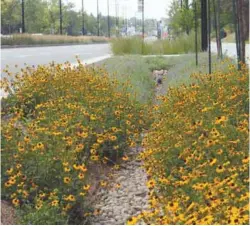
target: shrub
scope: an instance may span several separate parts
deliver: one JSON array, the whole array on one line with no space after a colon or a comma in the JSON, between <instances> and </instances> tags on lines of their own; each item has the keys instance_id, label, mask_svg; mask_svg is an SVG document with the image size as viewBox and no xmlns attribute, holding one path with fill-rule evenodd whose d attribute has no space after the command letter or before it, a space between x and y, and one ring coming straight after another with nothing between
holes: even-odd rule
<instances>
[{"instance_id":1,"label":"shrub","mask_svg":"<svg viewBox=\"0 0 250 226\"><path fill-rule=\"evenodd\" d=\"M142 219L148 224L249 224L249 163L248 144L249 140L248 127L249 112L248 81L248 70L244 65L242 71L237 71L233 65L227 73L217 72L210 75L195 74L191 76L197 81L189 86L184 85L177 88L169 88L167 95L161 98L162 102L159 106L155 106L155 120L149 132L143 141L144 151L140 156L144 163L149 178L148 186L151 191L149 203L153 210L143 212L129 220L127 224L134 224Z\"/></svg>"},{"instance_id":2,"label":"shrub","mask_svg":"<svg viewBox=\"0 0 250 226\"><path fill-rule=\"evenodd\" d=\"M124 154L125 149L136 145L141 129L145 126L144 107L131 98L132 94L127 91L129 82L120 83L114 79L110 79L107 72L100 68L87 68L80 64L72 69L69 64L61 65L52 64L48 66L40 66L36 68L26 69L16 75L13 83L10 79L4 79L2 85L10 94L4 102L2 113L4 118L2 136L2 189L4 198L11 200L14 206L22 206L27 204L38 210L45 205L57 208L58 214L69 216L69 222L72 222L77 210L77 218L84 218L86 213L85 197L90 187L88 176L88 168L89 164L116 163ZM35 217L43 216L37 212Z\"/></svg>"},{"instance_id":3,"label":"shrub","mask_svg":"<svg viewBox=\"0 0 250 226\"><path fill-rule=\"evenodd\" d=\"M195 34L191 33L189 36L185 35L180 36L173 40L158 40L154 42L149 43L151 42L144 41L140 38L136 37L137 38L119 38L111 40L111 44L112 50L115 55L132 54L142 54L147 55L154 54L158 55L163 54L175 54L195 52ZM198 39L198 46L200 46L200 39ZM200 51L200 49L197 50Z\"/></svg>"}]
</instances>

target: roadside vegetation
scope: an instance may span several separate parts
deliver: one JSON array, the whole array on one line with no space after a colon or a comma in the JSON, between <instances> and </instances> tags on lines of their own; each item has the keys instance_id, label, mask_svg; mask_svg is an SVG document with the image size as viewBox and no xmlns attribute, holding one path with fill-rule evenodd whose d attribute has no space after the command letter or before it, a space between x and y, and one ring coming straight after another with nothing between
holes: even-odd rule
<instances>
[{"instance_id":1,"label":"roadside vegetation","mask_svg":"<svg viewBox=\"0 0 250 226\"><path fill-rule=\"evenodd\" d=\"M146 42L144 41L140 38L122 38L112 39L111 44L112 50L115 55L134 54L152 55L177 54L188 53L195 52L195 36L193 32L192 34L188 35L179 36L172 40L158 40L154 42ZM200 46L200 40L198 40L198 46ZM200 51L200 49L197 50Z\"/></svg>"},{"instance_id":2,"label":"roadside vegetation","mask_svg":"<svg viewBox=\"0 0 250 226\"><path fill-rule=\"evenodd\" d=\"M132 218L127 224L136 224L142 220L147 224L198 224L202 225L223 224L249 224L249 158L248 147L249 137L248 128L249 124L248 69L243 65L241 71L237 71L234 65L230 65L228 72L218 71L210 75L198 73L192 75L195 82L190 85L184 85L169 89L167 94L161 98L162 103L154 108L154 123L142 142L145 151L140 154L140 158L144 161L149 179L148 186L151 190L149 203L152 209Z\"/></svg>"},{"instance_id":3,"label":"roadside vegetation","mask_svg":"<svg viewBox=\"0 0 250 226\"><path fill-rule=\"evenodd\" d=\"M76 36L56 35L41 35L21 34L13 34L15 35L5 36L1 36L1 45L3 46L34 45L45 45L74 44L82 44L101 43L105 43L109 41L109 39L105 37L91 36Z\"/></svg>"},{"instance_id":4,"label":"roadside vegetation","mask_svg":"<svg viewBox=\"0 0 250 226\"><path fill-rule=\"evenodd\" d=\"M155 82L154 82L152 74L153 70L161 69L168 70L173 66L171 60L161 57L151 57L145 58L141 56L130 55L128 56L115 56L113 57L98 63L96 65L103 67L107 70L112 78L115 78L121 82L130 81L131 85L129 88L130 92L136 92L136 100L147 105L151 104L154 97Z\"/></svg>"},{"instance_id":5,"label":"roadside vegetation","mask_svg":"<svg viewBox=\"0 0 250 226\"><path fill-rule=\"evenodd\" d=\"M60 65L40 66L34 70L26 69L15 76L15 82L11 83L11 77L2 81L2 86L9 94L2 106L2 175L1 179L2 185L2 198L8 200L20 211L22 224L63 224L86 223L86 217L92 214L91 207L86 204L85 198L92 185L88 173L89 165L108 164L114 165L119 161L126 160L125 150L135 146L140 137L141 130L150 122L145 118L145 107L130 97L134 93L128 92L129 80L122 84L115 79L111 79L105 70L85 67L79 63L77 67L72 68L68 65ZM106 182L102 182L103 187Z\"/></svg>"},{"instance_id":6,"label":"roadside vegetation","mask_svg":"<svg viewBox=\"0 0 250 226\"><path fill-rule=\"evenodd\" d=\"M213 75L207 75L207 54L203 53L199 55L199 66L195 67L194 53L177 57L117 56L91 66L86 67L81 64L71 68L69 64L57 65L52 63L48 66L40 66L34 69L26 68L13 77L8 71L3 71L10 76L2 81L2 86L10 95L2 101L2 199L7 200L16 208L19 218L17 223L28 224L88 224L88 217L97 214L98 210L93 209L88 201L88 195L93 186L90 174L91 168L107 166L118 169L120 163L128 161L127 150L138 145L145 149L137 157L143 161L148 177L147 185L150 190L149 210L130 218L126 224L135 224L143 222L149 224L247 224L249 219L248 204L249 169L248 142L248 68L242 66L242 71L238 71L230 58L217 63L214 56ZM163 90L157 104L153 101L155 89L152 71L162 69L169 71L162 84ZM100 186L106 188L108 181L100 181ZM142 140L140 133L146 134Z\"/></svg>"}]
</instances>

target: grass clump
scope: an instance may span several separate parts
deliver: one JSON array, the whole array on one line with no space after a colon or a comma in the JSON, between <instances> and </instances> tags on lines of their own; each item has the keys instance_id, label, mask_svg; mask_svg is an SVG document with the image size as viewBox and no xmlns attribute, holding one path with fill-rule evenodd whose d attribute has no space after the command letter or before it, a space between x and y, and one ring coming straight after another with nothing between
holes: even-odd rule
<instances>
[{"instance_id":1,"label":"grass clump","mask_svg":"<svg viewBox=\"0 0 250 226\"><path fill-rule=\"evenodd\" d=\"M140 154L149 178L148 185L150 192L149 204L152 209L133 217L133 224L141 220L147 224L198 224L203 225L210 224L249 224L249 156L248 149L249 135L248 130L249 122L248 69L243 64L240 72L232 64L226 72L217 71L210 75L197 73L192 75L195 82L189 85L184 85L174 88L169 88L167 95L161 97L162 103L154 106L155 121L143 141L144 151Z\"/></svg>"},{"instance_id":2,"label":"grass clump","mask_svg":"<svg viewBox=\"0 0 250 226\"><path fill-rule=\"evenodd\" d=\"M115 164L122 159L126 159L124 152L127 148L135 146L142 129L147 123L144 117L144 106L131 98L132 93L128 92L129 82L121 83L114 79L110 79L107 72L103 69L87 68L80 64L72 68L69 64L61 65L52 63L48 66L40 66L36 68L28 68L15 75L15 79L11 77L2 81L2 86L9 95L3 102L2 115L2 175L1 179L2 185L2 198L9 200L14 206L23 210L22 221L26 223L35 222L41 224L48 222L52 224L64 224L81 223L85 221L87 216L91 214L85 197L92 186L88 174L89 166L107 164Z\"/></svg>"},{"instance_id":3,"label":"grass clump","mask_svg":"<svg viewBox=\"0 0 250 226\"><path fill-rule=\"evenodd\" d=\"M11 45L9 46L16 45L39 45L68 44L83 44L98 43L102 43L110 41L108 40L110 39L104 37L90 36L92 37L84 36L76 36L56 35L41 35L21 34L15 34L8 37L1 37L1 45Z\"/></svg>"},{"instance_id":4,"label":"grass clump","mask_svg":"<svg viewBox=\"0 0 250 226\"><path fill-rule=\"evenodd\" d=\"M177 38L173 40L158 40L152 43L144 41L140 38L137 37L133 38L122 38L112 39L111 44L112 50L115 55L134 54L139 54L148 55L153 54L157 55L168 54L177 54L195 52L195 36L192 32L189 36L185 35L180 36ZM198 46L200 46L200 40L198 40ZM198 51L200 51L199 48Z\"/></svg>"},{"instance_id":5,"label":"grass clump","mask_svg":"<svg viewBox=\"0 0 250 226\"><path fill-rule=\"evenodd\" d=\"M131 56L116 56L108 59L96 65L101 65L105 67L111 77L115 78L121 82L124 82L129 79L131 85L128 90L131 92L136 92L136 97L135 95L136 100L144 104L150 104L154 96L155 83L152 75L152 71L156 69L170 69L172 65L171 61L159 56L160 57L149 57L145 58L140 56L129 55Z\"/></svg>"}]
</instances>

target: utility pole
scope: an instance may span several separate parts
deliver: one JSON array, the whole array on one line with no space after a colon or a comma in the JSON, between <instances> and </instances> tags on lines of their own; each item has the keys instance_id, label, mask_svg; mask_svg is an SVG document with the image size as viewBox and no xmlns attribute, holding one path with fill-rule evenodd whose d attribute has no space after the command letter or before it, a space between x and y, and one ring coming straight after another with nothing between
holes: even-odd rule
<instances>
[{"instance_id":1,"label":"utility pole","mask_svg":"<svg viewBox=\"0 0 250 226\"><path fill-rule=\"evenodd\" d=\"M198 31L198 26L197 11L197 4L196 0L194 0L194 9L195 25L195 49L196 55L195 53L196 66L198 66L198 34L197 29Z\"/></svg>"},{"instance_id":2,"label":"utility pole","mask_svg":"<svg viewBox=\"0 0 250 226\"><path fill-rule=\"evenodd\" d=\"M24 0L22 0L22 33L25 33L25 26L24 13Z\"/></svg>"},{"instance_id":3,"label":"utility pole","mask_svg":"<svg viewBox=\"0 0 250 226\"><path fill-rule=\"evenodd\" d=\"M142 32L143 42L144 40L144 32L145 34L144 25L144 0L142 0Z\"/></svg>"},{"instance_id":4,"label":"utility pole","mask_svg":"<svg viewBox=\"0 0 250 226\"><path fill-rule=\"evenodd\" d=\"M82 0L82 35L86 34L85 33L85 27L84 14L84 0Z\"/></svg>"},{"instance_id":5,"label":"utility pole","mask_svg":"<svg viewBox=\"0 0 250 226\"><path fill-rule=\"evenodd\" d=\"M209 66L209 74L213 73L212 72L211 67L211 17L210 4L210 0L207 0L208 16L208 50Z\"/></svg>"},{"instance_id":6,"label":"utility pole","mask_svg":"<svg viewBox=\"0 0 250 226\"><path fill-rule=\"evenodd\" d=\"M110 39L110 22L109 9L109 0L107 0L107 4L108 18L108 36Z\"/></svg>"},{"instance_id":7,"label":"utility pole","mask_svg":"<svg viewBox=\"0 0 250 226\"><path fill-rule=\"evenodd\" d=\"M207 19L207 0L201 0L201 43L202 51L207 51L208 43L207 37L208 39L207 32L207 24L208 26Z\"/></svg>"},{"instance_id":8,"label":"utility pole","mask_svg":"<svg viewBox=\"0 0 250 226\"><path fill-rule=\"evenodd\" d=\"M99 0L97 0L97 22L98 30L98 34L96 35L100 36L100 27L99 14Z\"/></svg>"},{"instance_id":9,"label":"utility pole","mask_svg":"<svg viewBox=\"0 0 250 226\"><path fill-rule=\"evenodd\" d=\"M59 0L60 16L60 35L62 35L62 5L61 0Z\"/></svg>"}]
</instances>

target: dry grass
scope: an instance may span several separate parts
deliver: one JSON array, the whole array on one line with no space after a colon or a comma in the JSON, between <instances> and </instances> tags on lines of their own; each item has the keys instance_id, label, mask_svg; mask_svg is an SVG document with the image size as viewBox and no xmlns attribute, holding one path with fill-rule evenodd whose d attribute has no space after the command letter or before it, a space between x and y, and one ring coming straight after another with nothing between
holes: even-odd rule
<instances>
[{"instance_id":1,"label":"dry grass","mask_svg":"<svg viewBox=\"0 0 250 226\"><path fill-rule=\"evenodd\" d=\"M1 37L1 41L2 45L33 45L38 44L42 45L51 44L80 44L99 43L107 42L110 40L109 39L105 37L91 36L76 36L56 35L41 35L21 34L14 34L14 35L6 37Z\"/></svg>"}]
</instances>

